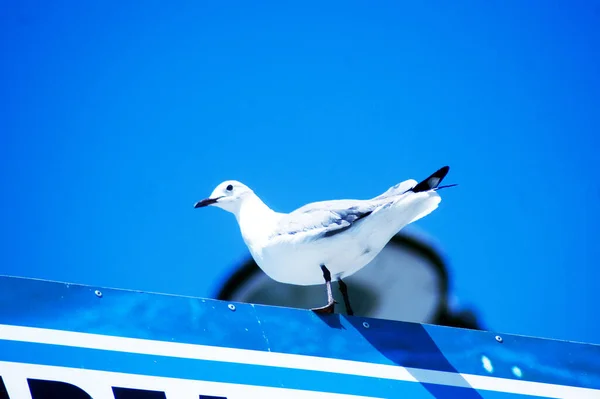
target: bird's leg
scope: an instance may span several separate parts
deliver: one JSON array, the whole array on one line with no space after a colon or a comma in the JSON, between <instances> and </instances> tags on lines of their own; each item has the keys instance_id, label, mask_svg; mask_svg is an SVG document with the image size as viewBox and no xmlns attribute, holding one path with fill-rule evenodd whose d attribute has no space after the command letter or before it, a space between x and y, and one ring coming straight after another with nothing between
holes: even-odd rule
<instances>
[{"instance_id":1,"label":"bird's leg","mask_svg":"<svg viewBox=\"0 0 600 399\"><path fill-rule=\"evenodd\" d=\"M343 282L341 278L338 278L339 289L342 294L347 313L347 314L351 316L354 314L350 304L349 298L347 290L347 285Z\"/></svg>"},{"instance_id":2,"label":"bird's leg","mask_svg":"<svg viewBox=\"0 0 600 399\"><path fill-rule=\"evenodd\" d=\"M335 302L333 298L332 290L331 285L331 276L330 272L325 265L321 265L321 267L326 284L328 301L328 304L322 307L310 309L317 313L334 313Z\"/></svg>"}]
</instances>

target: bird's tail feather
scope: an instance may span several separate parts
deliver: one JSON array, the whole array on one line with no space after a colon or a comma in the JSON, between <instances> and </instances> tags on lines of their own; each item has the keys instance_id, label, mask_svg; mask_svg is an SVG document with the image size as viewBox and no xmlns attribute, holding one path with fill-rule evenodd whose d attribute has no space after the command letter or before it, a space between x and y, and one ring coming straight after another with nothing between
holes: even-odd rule
<instances>
[{"instance_id":1,"label":"bird's tail feather","mask_svg":"<svg viewBox=\"0 0 600 399\"><path fill-rule=\"evenodd\" d=\"M444 166L419 183L411 178L392 187L385 192L374 199L381 199L394 198L391 202L383 206L379 211L391 207L396 208L395 215L393 219L398 225L399 229L426 216L435 210L441 201L441 198L437 192L438 190L457 185L455 184L440 186L440 184L449 171L449 166Z\"/></svg>"},{"instance_id":2,"label":"bird's tail feather","mask_svg":"<svg viewBox=\"0 0 600 399\"><path fill-rule=\"evenodd\" d=\"M454 184L439 186L439 185L445 177L449 170L449 166L444 166L422 181L418 182L413 179L408 179L391 187L385 192L371 199L372 200L379 200L405 194L408 192L413 192L417 193L432 190L436 191L445 188L456 186L458 184Z\"/></svg>"},{"instance_id":3,"label":"bird's tail feather","mask_svg":"<svg viewBox=\"0 0 600 399\"><path fill-rule=\"evenodd\" d=\"M456 185L456 184L440 186L440 184L449 171L449 166L444 166L411 188L408 188L405 193L410 193L413 195L403 196L399 200L402 204L400 206L404 214L405 220L405 226L426 216L435 210L441 201L441 198L437 192L438 190Z\"/></svg>"}]
</instances>

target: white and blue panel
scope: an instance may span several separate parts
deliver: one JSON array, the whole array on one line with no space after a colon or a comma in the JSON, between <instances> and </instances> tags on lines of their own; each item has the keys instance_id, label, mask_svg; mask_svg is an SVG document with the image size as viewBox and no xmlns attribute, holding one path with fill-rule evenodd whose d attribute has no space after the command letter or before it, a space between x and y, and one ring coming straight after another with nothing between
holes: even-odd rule
<instances>
[{"instance_id":1,"label":"white and blue panel","mask_svg":"<svg viewBox=\"0 0 600 399\"><path fill-rule=\"evenodd\" d=\"M499 341L494 333L436 326L334 315L319 316L309 311L235 303L233 308L226 302L195 298L106 289L52 282L0 276L0 399L92 398L101 399L166 398L322 398L600 398L600 346L502 334Z\"/></svg>"}]
</instances>

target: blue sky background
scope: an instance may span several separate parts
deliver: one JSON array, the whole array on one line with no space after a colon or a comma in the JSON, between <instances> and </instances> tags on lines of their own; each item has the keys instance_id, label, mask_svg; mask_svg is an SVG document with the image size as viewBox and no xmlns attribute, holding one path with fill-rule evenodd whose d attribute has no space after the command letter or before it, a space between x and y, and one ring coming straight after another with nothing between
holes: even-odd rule
<instances>
[{"instance_id":1,"label":"blue sky background","mask_svg":"<svg viewBox=\"0 0 600 399\"><path fill-rule=\"evenodd\" d=\"M488 328L505 332L600 343L599 235L600 193L598 158L600 122L600 6L597 2L443 2L381 3L183 2L37 2L12 0L0 8L0 184L0 273L106 286L209 297L247 252L233 217L217 209L195 210L191 206L226 178L246 182L277 211L289 211L312 200L373 197L401 180L424 177L446 163L452 167L447 181L461 186L444 192L440 209L416 224L439 241L452 272L452 290L464 306L475 306Z\"/></svg>"}]
</instances>

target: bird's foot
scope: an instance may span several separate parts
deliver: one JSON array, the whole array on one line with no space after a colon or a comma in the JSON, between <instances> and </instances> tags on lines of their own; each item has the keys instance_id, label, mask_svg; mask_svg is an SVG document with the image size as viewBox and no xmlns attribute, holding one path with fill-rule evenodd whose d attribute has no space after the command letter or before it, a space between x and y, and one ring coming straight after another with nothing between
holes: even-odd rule
<instances>
[{"instance_id":1,"label":"bird's foot","mask_svg":"<svg viewBox=\"0 0 600 399\"><path fill-rule=\"evenodd\" d=\"M311 310L316 313L329 314L333 314L336 302L337 301L332 301L323 307L313 308Z\"/></svg>"}]
</instances>

